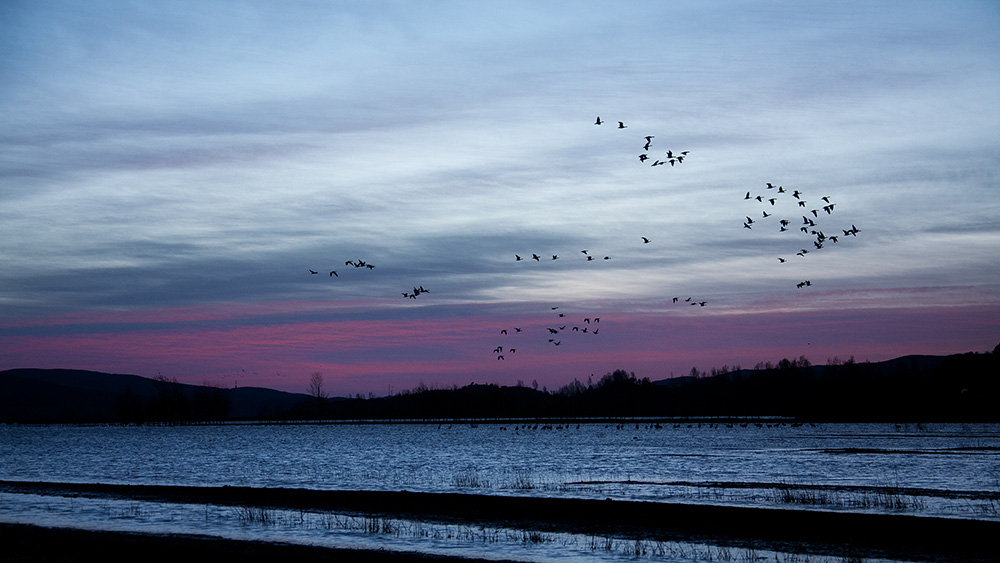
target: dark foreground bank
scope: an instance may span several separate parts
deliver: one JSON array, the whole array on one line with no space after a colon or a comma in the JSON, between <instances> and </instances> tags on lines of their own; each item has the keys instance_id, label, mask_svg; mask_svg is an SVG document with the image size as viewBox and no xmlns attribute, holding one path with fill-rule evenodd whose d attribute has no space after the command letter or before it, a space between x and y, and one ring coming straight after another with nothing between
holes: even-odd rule
<instances>
[{"instance_id":1,"label":"dark foreground bank","mask_svg":"<svg viewBox=\"0 0 1000 563\"><path fill-rule=\"evenodd\" d=\"M224 539L206 536L188 535L165 535L39 527L30 525L0 523L0 562L89 562L109 558L124 561L129 560L157 563L175 563L186 560L219 561L239 561L243 563L273 563L277 561L294 561L298 563L327 562L356 563L400 563L413 562L440 563L497 563L497 560L472 559L425 554L370 550L331 548L284 543Z\"/></svg>"},{"instance_id":2,"label":"dark foreground bank","mask_svg":"<svg viewBox=\"0 0 1000 563\"><path fill-rule=\"evenodd\" d=\"M879 558L916 561L997 561L1000 522L928 517L624 501L371 491L321 491L274 488L148 486L13 482L0 480L0 492L242 506L321 511L447 523L459 523L551 532L562 532L627 539L707 543L713 545L852 558ZM178 550L194 549L192 542L209 541L230 553L226 540L172 536L168 537L102 533L82 539L97 547L105 541L124 542L126 546L146 543L158 553L164 541ZM313 549L339 560L371 560L372 553L253 542L234 542L234 549L250 549L247 556L275 548L308 559ZM32 533L40 550L52 549L46 535L72 532L36 529L17 542L26 542L22 551L30 555ZM384 557L416 557L374 551Z\"/></svg>"}]
</instances>

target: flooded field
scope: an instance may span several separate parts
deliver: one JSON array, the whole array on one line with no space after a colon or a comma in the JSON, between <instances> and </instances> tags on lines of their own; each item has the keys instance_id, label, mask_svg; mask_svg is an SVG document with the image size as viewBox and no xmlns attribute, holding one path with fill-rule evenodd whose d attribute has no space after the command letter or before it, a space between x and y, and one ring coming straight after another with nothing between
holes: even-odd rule
<instances>
[{"instance_id":1,"label":"flooded field","mask_svg":"<svg viewBox=\"0 0 1000 563\"><path fill-rule=\"evenodd\" d=\"M627 422L571 423L292 425L246 425L159 427L0 426L0 480L148 485L277 487L322 490L400 491L667 502L752 507L914 515L983 520L1000 520L1000 425L925 424L821 424L631 421ZM194 533L329 545L369 547L534 560L613 559L642 556L665 560L723 560L747 558L746 549L678 542L628 541L609 536L565 534L304 511L4 493L0 497L0 521L107 529ZM770 559L796 560L797 554L770 553Z\"/></svg>"}]
</instances>

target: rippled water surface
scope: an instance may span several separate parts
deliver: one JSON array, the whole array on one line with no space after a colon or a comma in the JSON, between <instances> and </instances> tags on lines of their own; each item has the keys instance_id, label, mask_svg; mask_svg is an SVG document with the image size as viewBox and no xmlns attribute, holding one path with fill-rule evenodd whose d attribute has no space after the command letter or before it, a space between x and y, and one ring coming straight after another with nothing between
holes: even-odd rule
<instances>
[{"instance_id":1,"label":"rippled water surface","mask_svg":"<svg viewBox=\"0 0 1000 563\"><path fill-rule=\"evenodd\" d=\"M243 425L159 427L0 426L0 480L138 484L280 487L323 489L399 490L695 502L810 509L881 511L996 520L1000 501L1000 425L786 424L642 423L498 424ZM164 529L164 520L193 521L184 529L242 536L247 528L229 511L227 520L214 509L143 503L110 506L109 501L59 500L9 494L0 499L0 520L42 522L56 520L63 526L84 521L99 527L132 526L149 519L154 529ZM408 535L399 531L419 525L398 523L395 543L429 542L433 535L422 527ZM372 537L344 524L337 534L339 544L372 542ZM305 524L301 514L298 527L285 525L285 536L308 537L322 524ZM57 509L61 501L106 515L101 519L79 517L79 509ZM516 531L503 531L519 549L537 545ZM273 526L254 529L254 537L277 533ZM588 540L556 538L565 545ZM296 517L283 515L286 525ZM331 538L329 524L322 537Z\"/></svg>"}]
</instances>

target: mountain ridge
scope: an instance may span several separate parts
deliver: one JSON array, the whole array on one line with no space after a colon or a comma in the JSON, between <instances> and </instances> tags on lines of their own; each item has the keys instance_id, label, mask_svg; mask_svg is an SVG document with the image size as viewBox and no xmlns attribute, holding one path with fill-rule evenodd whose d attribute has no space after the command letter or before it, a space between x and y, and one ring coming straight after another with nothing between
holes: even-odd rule
<instances>
[{"instance_id":1,"label":"mountain ridge","mask_svg":"<svg viewBox=\"0 0 1000 563\"><path fill-rule=\"evenodd\" d=\"M510 387L478 383L449 389L418 389L380 398L324 398L257 387L226 389L185 384L161 378L70 369L20 368L0 371L0 423L205 423L244 420L430 420L512 418L645 417L788 417L805 420L877 421L882 420L965 420L1000 421L1000 412L992 406L1000 402L1000 352L995 351L941 356L912 354L879 362L838 362L813 366L804 358L761 364L752 369L733 368L653 381L619 369L586 386L577 380L553 392L520 386Z\"/></svg>"}]
</instances>

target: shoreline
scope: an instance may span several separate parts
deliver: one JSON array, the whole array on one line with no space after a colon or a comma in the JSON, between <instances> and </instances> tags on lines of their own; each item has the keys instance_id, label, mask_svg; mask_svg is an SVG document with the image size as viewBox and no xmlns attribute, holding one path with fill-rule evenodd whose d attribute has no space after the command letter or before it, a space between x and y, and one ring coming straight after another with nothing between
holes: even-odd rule
<instances>
[{"instance_id":1,"label":"shoreline","mask_svg":"<svg viewBox=\"0 0 1000 563\"><path fill-rule=\"evenodd\" d=\"M90 484L0 481L0 492L236 506L321 511L447 523L459 523L631 539L690 542L841 557L885 558L918 561L993 561L998 548L990 538L1000 537L1000 522L933 517L669 503L441 493L370 491L325 491L308 489ZM61 533L35 531L36 535ZM162 541L151 537L152 544Z\"/></svg>"}]
</instances>

